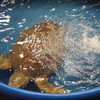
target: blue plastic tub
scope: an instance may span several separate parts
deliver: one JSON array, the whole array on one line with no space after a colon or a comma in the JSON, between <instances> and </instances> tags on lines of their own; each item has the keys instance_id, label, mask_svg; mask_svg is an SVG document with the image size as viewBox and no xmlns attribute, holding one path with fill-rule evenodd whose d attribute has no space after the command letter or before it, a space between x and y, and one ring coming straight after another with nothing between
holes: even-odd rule
<instances>
[{"instance_id":1,"label":"blue plastic tub","mask_svg":"<svg viewBox=\"0 0 100 100\"><path fill-rule=\"evenodd\" d=\"M32 91L33 92L26 90L19 89L12 87L11 87L2 83L0 83L0 91L10 98L12 98L14 100L91 100L89 99L95 100L99 100L100 98L100 87L95 88L83 91L74 92L70 93L59 94L45 93L34 92Z\"/></svg>"},{"instance_id":2,"label":"blue plastic tub","mask_svg":"<svg viewBox=\"0 0 100 100\"><path fill-rule=\"evenodd\" d=\"M19 36L19 32L27 27L29 28L31 27L38 22L51 20L50 21L57 23L60 27L61 24L65 24L65 32L64 36L65 44L66 50L67 48L66 54L63 59L56 72L48 77L49 81L50 82L55 85L63 85L63 87L68 89L72 91L70 93L58 94L47 93L43 93L38 89L34 83L33 78L25 89L20 89L12 87L11 87L7 85L10 77L12 75L13 71L12 69L4 70L0 70L0 92L1 92L6 96L14 100L68 100L87 100L91 99L96 100L100 100L100 48L99 43L100 45L100 1L98 0L92 1L94 0L0 0L0 55L5 51L6 51L8 55L13 45L12 44Z\"/></svg>"}]
</instances>

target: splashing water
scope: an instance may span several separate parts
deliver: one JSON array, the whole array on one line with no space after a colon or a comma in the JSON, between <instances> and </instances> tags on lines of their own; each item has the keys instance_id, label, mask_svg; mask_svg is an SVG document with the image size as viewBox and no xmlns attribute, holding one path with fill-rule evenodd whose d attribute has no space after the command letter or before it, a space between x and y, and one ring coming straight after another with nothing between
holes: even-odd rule
<instances>
[{"instance_id":1,"label":"splashing water","mask_svg":"<svg viewBox=\"0 0 100 100\"><path fill-rule=\"evenodd\" d=\"M48 77L50 82L56 85L63 85L63 87L68 89L72 91L77 91L84 90L100 86L100 45L99 47L100 41L100 2L96 1L95 2L91 2L88 0L82 0L78 1L72 0L43 0L32 1L32 0L21 1L13 0L10 1L8 0L1 2L0 1L1 6L0 7L0 54L2 54L2 52L7 51L8 54L11 49L12 45L13 42L19 37L18 33L28 27L28 28L32 27L35 23L43 21L47 21L50 20L57 23L60 27L61 24L65 24L64 29L64 44L66 48L66 51L62 59L62 61L58 68L58 70L53 74L49 76ZM5 77L0 77L0 81L5 83L7 84L11 71L10 72L8 71L7 75L4 75L2 71L0 69L0 75L4 76ZM30 83L31 84L26 87L26 89L37 91L35 87L34 85L33 87L33 78Z\"/></svg>"}]
</instances>

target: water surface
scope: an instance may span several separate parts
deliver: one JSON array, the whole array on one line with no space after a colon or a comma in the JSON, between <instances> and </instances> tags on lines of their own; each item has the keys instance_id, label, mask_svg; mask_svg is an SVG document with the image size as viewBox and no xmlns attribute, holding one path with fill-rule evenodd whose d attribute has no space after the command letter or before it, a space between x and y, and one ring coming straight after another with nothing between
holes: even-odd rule
<instances>
[{"instance_id":1,"label":"water surface","mask_svg":"<svg viewBox=\"0 0 100 100\"><path fill-rule=\"evenodd\" d=\"M10 0L12 1L7 0L4 0L0 1L0 54L2 54L5 50L8 54L11 49L13 45L12 44L19 36L19 32L27 27L29 28L31 27L38 22L44 21L48 21L49 20L55 22L60 26L61 24L65 24L66 25L64 37L65 45L66 49L66 53L65 53L61 63L59 66L57 71L53 74L49 76L49 81L55 85L62 85L63 87L68 89L72 91L78 91L85 90L99 86L100 86L100 45L99 47L100 41L100 3L99 1L95 1L93 2L89 0ZM7 84L10 76L13 72L12 68L4 71L0 70L0 81L5 83L6 84ZM33 78L25 89L37 91L39 91L37 87L35 85L33 81L34 80Z\"/></svg>"}]
</instances>

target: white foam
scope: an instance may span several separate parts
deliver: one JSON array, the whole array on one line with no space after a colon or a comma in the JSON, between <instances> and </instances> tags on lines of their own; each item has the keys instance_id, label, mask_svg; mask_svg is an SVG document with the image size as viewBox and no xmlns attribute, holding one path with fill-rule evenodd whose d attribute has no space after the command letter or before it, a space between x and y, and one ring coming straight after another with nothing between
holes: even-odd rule
<instances>
[{"instance_id":1,"label":"white foam","mask_svg":"<svg viewBox=\"0 0 100 100\"><path fill-rule=\"evenodd\" d=\"M82 33L83 39L79 41L78 45L80 45L80 48L83 49L88 53L88 52L92 52L100 54L100 45L99 47L100 41L100 37L96 35L94 35L94 37L89 38L88 35L89 33L87 32L91 32L96 33L96 30L88 26L87 26L80 24L78 24L85 28L83 31L83 35Z\"/></svg>"},{"instance_id":2,"label":"white foam","mask_svg":"<svg viewBox=\"0 0 100 100\"><path fill-rule=\"evenodd\" d=\"M65 32L64 40L65 42L65 46L67 50L66 51L64 56L62 60L63 60L60 67L61 69L60 71L59 69L55 72L56 74L55 80L61 81L64 86L68 86L66 88L70 89L69 88L69 86L76 86L72 91L80 89L78 90L84 90L88 89L92 87L92 85L99 85L100 83L100 78L96 78L98 77L96 76L100 74L100 68L98 67L100 59L95 53L100 54L100 45L99 47L100 42L100 38L98 33L100 30L95 29L88 25L82 24L84 23L80 23L76 25L76 23L69 23L69 26L66 26L66 29L69 30ZM58 83L58 85L61 85L59 82ZM55 82L54 80L54 83L56 86ZM89 85L84 85L87 84Z\"/></svg>"},{"instance_id":3,"label":"white foam","mask_svg":"<svg viewBox=\"0 0 100 100\"><path fill-rule=\"evenodd\" d=\"M99 47L100 43L100 37L96 35L94 37L90 38L87 37L87 33L84 33L83 36L83 40L81 41L82 43L81 48L87 51L88 52L94 52L100 54L100 45Z\"/></svg>"}]
</instances>

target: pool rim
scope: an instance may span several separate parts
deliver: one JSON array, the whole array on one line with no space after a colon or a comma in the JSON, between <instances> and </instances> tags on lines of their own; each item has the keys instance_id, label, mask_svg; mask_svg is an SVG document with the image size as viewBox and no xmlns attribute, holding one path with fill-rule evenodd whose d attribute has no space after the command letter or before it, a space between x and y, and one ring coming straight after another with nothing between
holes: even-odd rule
<instances>
[{"instance_id":1,"label":"pool rim","mask_svg":"<svg viewBox=\"0 0 100 100\"><path fill-rule=\"evenodd\" d=\"M62 99L66 98L66 99L70 98L68 99L77 98L83 98L92 96L98 94L100 94L100 86L98 87L97 87L90 89L82 91L79 91L67 93L58 93L60 94L56 93L45 93L32 91L21 89L9 86L1 82L0 83L0 92L1 92L8 95L15 97L23 98L27 99L31 98L30 99L34 98L41 99L49 99L47 98L52 99L58 99L56 98Z\"/></svg>"}]
</instances>

